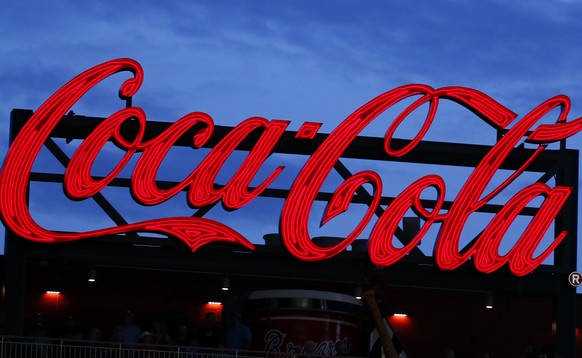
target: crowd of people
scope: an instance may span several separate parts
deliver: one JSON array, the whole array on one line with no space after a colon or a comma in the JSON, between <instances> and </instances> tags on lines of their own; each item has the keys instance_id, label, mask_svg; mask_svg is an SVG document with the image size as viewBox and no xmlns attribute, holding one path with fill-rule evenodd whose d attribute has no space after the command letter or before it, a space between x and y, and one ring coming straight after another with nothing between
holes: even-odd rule
<instances>
[{"instance_id":1,"label":"crowd of people","mask_svg":"<svg viewBox=\"0 0 582 358\"><path fill-rule=\"evenodd\" d=\"M155 350L162 350L169 347L185 352L195 353L228 350L250 350L252 336L249 327L243 324L239 313L230 314L223 326L218 322L216 314L212 312L207 313L201 326L191 330L186 324L182 323L173 328L171 334L162 320L155 320L144 329L137 324L133 312L128 310L124 314L121 321L109 335L98 327L92 327L85 333L78 327L74 316L69 315L65 321L58 336L50 336L46 329L43 314L37 314L28 335L37 339L43 339L57 338L70 341L83 341L89 344L107 344L111 347L118 346L128 349Z\"/></svg>"},{"instance_id":2,"label":"crowd of people","mask_svg":"<svg viewBox=\"0 0 582 358\"><path fill-rule=\"evenodd\" d=\"M252 334L250 328L243 323L239 313L233 313L228 315L223 323L219 322L215 313L211 312L207 313L202 323L193 329L182 323L173 326L169 331L162 320L154 320L143 329L136 323L133 312L128 310L124 314L119 324L111 331L110 335L97 327L91 327L86 333L78 327L74 315L67 316L58 335L51 335L47 332L44 320L44 315L40 313L36 315L32 326L28 332L29 336L40 343L43 339L48 343L52 338L56 338L73 342L85 342L90 346L113 347L122 347L127 350L138 349L142 351L154 351L171 349L186 353L193 353L192 357L197 357L199 353L216 353L231 351L249 350L251 346ZM552 345L545 345L539 349L532 345L527 345L522 354L515 358L561 358L554 354ZM448 348L441 356L447 358L461 358L453 348ZM315 342L307 341L302 352L307 357L315 347ZM491 353L483 353L479 358L509 358L510 356ZM341 356L341 344L335 348ZM142 358L155 358L147 355Z\"/></svg>"}]
</instances>

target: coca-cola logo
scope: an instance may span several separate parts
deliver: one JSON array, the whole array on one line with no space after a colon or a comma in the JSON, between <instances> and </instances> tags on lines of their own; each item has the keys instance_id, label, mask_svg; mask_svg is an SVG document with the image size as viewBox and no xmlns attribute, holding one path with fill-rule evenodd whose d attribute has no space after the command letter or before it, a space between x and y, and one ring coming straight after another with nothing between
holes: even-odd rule
<instances>
[{"instance_id":1,"label":"coca-cola logo","mask_svg":"<svg viewBox=\"0 0 582 358\"><path fill-rule=\"evenodd\" d=\"M491 273L507 263L514 275L525 275L540 265L568 235L566 231L560 232L551 244L538 254L541 240L573 191L570 187L533 183L518 191L492 219L473 246L463 252L459 251L460 235L469 217L517 179L545 148L544 144L562 140L582 130L582 118L567 121L570 105L568 97L556 96L539 105L509 128L517 115L488 96L474 89L459 87L432 88L425 85L412 84L395 88L371 100L345 119L314 152L295 179L281 213L280 231L284 245L293 256L306 261L325 260L345 250L365 229L379 204L382 194L382 178L374 171L364 170L345 180L334 193L321 220L322 225L347 210L357 189L366 183L374 189L369 207L362 219L343 241L333 246L321 247L312 242L308 229L310 211L324 181L341 155L356 137L383 112L405 99L418 98L395 118L385 133L384 150L389 156L400 157L414 149L432 124L440 99L449 99L469 109L496 128L507 131L476 167L447 211L442 210L446 185L440 176L433 174L419 178L395 198L375 224L369 238L369 257L375 265L387 266L398 261L414 247L434 224L441 225L434 251L434 257L440 269L453 270L472 258L477 270ZM220 202L229 210L241 208L259 196L285 169L279 166L260 184L250 188L250 183L285 131L290 122L254 117L243 121L230 132L183 181L171 188L158 188L156 177L161 163L177 139L190 129L197 128L191 142L196 148L204 145L213 134L214 122L209 115L199 112L190 113L179 119L156 138L144 139L146 115L140 107L127 107L111 115L88 136L74 154L65 173L64 190L72 199L85 199L98 193L114 179L137 152L141 153L131 177L131 192L136 201L145 205L158 205L186 189L188 203L196 208ZM129 71L135 75L123 84L119 92L122 99L136 95L142 82L143 72L139 64L131 59L117 59L95 66L74 78L42 104L22 129L9 149L0 177L0 214L7 227L22 238L39 242L54 243L138 231L168 234L183 240L193 251L210 242L225 241L253 249L254 245L237 231L218 221L190 216L162 218L82 232L55 232L38 225L28 211L27 188L33 163L46 139L68 110L95 85L118 72ZM260 138L228 183L218 189L214 184L217 174L235 148L252 132L261 130ZM527 142L541 144L530 158L501 184L490 190L492 178L504 161L525 136ZM543 199L536 214L509 252L500 255L499 247L503 236L524 207L539 197ZM393 148L392 139L395 132L413 111L426 103L430 107L423 125L414 138L405 147ZM110 139L126 152L109 174L98 180L91 177L91 168L101 149ZM395 247L392 239L401 219L411 208L425 222L418 233L405 247ZM121 124L130 119L137 123L137 132L130 141L120 134ZM296 135L301 138L314 138L320 123L305 123ZM428 189L436 190L436 206L424 208L419 196ZM557 107L559 114L555 124L536 124Z\"/></svg>"}]
</instances>

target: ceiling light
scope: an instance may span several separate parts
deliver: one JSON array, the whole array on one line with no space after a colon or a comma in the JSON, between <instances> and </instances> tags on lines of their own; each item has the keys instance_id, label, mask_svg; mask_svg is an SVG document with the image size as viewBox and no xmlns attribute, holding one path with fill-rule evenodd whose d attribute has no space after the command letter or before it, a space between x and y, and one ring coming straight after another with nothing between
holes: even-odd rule
<instances>
[{"instance_id":1,"label":"ceiling light","mask_svg":"<svg viewBox=\"0 0 582 358\"><path fill-rule=\"evenodd\" d=\"M492 294L488 294L486 300L486 309L493 309L493 302L494 302Z\"/></svg>"},{"instance_id":2,"label":"ceiling light","mask_svg":"<svg viewBox=\"0 0 582 358\"><path fill-rule=\"evenodd\" d=\"M222 279L221 289L224 291L228 291L230 287L230 282L228 278L226 277Z\"/></svg>"},{"instance_id":3,"label":"ceiling light","mask_svg":"<svg viewBox=\"0 0 582 358\"><path fill-rule=\"evenodd\" d=\"M89 271L88 282L95 282L96 280L96 270L95 268L91 268Z\"/></svg>"}]
</instances>

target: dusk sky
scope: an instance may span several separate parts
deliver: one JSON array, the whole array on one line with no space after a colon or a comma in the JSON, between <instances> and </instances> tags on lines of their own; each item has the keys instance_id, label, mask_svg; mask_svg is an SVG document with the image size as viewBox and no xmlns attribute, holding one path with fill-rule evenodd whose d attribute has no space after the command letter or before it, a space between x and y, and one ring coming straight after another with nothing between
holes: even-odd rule
<instances>
[{"instance_id":1,"label":"dusk sky","mask_svg":"<svg viewBox=\"0 0 582 358\"><path fill-rule=\"evenodd\" d=\"M323 122L321 132L329 133L352 112L381 93L407 83L422 83L433 87L460 86L475 88L487 94L522 117L543 101L559 94L567 95L572 101L570 120L582 116L582 2L573 0L485 1L425 1L418 1L77 1L5 1L0 16L0 157L4 158L8 148L9 115L13 108L36 109L52 94L79 73L107 60L123 57L135 59L144 68L145 80L133 103L146 111L149 120L173 122L191 111L207 112L217 125L234 125L251 116L291 120L290 129L297 130L304 121ZM468 111L445 102L426 138L431 140L488 144L494 144L495 131ZM86 210L80 218L76 209L55 213L52 209L66 200L60 187L49 195L43 190L31 190L31 204L40 223L56 230L68 228L55 221L58 217L73 228L85 225L97 227L111 224L93 215L94 203L76 203ZM110 78L73 108L77 114L106 117L125 105L117 97L118 86L129 76L122 74ZM351 163L353 171L373 168L382 174L388 195L395 195L421 175L438 170L429 168L422 172L413 166L381 168L379 163ZM239 213L229 213L232 226L249 219L240 229L245 235L263 223L262 233L276 232L278 212L271 218L256 217L254 210L272 205L264 202ZM305 159L280 157L267 164L271 170L278 165L289 165L289 174L275 184L290 184ZM467 173L454 170L438 172L447 182L447 199L453 199ZM182 197L164 205L164 210L187 215L192 213ZM364 134L382 138L390 121L378 119ZM168 177L194 166L168 162ZM582 135L569 140L569 148L582 149ZM110 198L123 206L130 196L126 194ZM415 128L403 128L399 136L409 139ZM128 216L142 217L137 209L128 209ZM526 185L536 180L525 177L520 183ZM53 168L49 160L37 168ZM512 195L499 197L499 204ZM333 230L322 234L341 235ZM226 214L214 212L216 218Z\"/></svg>"}]
</instances>

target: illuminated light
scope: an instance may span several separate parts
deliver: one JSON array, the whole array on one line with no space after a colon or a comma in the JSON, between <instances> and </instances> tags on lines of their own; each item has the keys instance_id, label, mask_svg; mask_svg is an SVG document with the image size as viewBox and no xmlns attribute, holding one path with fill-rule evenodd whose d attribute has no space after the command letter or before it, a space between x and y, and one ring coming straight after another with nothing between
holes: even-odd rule
<instances>
[{"instance_id":1,"label":"illuminated light","mask_svg":"<svg viewBox=\"0 0 582 358\"><path fill-rule=\"evenodd\" d=\"M225 225L210 219L186 216L156 219L85 232L73 232L67 233L48 230L41 227L35 222L28 210L27 197L28 183L33 163L42 146L54 128L72 106L82 96L102 80L118 72L131 71L135 77L125 81L120 88L121 99L129 98L138 91L143 79L143 71L137 62L129 59L119 59L103 63L84 72L70 81L40 106L20 132L8 151L0 177L0 210L4 223L18 235L26 239L38 242L64 242L96 237L140 231L167 234L183 240L193 252L200 247L211 242L222 241L238 244L253 250L254 245L236 231ZM76 153L76 161L84 162L83 156ZM70 182L76 183L75 178L71 178ZM65 188L66 192L71 192L71 188ZM96 138L93 142L100 142ZM106 128L106 124L101 125Z\"/></svg>"},{"instance_id":2,"label":"illuminated light","mask_svg":"<svg viewBox=\"0 0 582 358\"><path fill-rule=\"evenodd\" d=\"M139 150L144 133L145 121L145 114L141 108L124 108L111 116L105 121L100 124L81 144L77 150L73 155L65 173L64 182L64 186L67 194L74 199L82 199L90 197L101 191L104 188L116 177L129 161L133 155ZM106 145L110 138L114 138L116 143L126 151L124 156L111 172L103 178L98 180L94 180L91 175L91 169L93 164L102 148ZM139 119L139 129L134 140L130 143L125 140L120 133L122 124L129 119Z\"/></svg>"},{"instance_id":3,"label":"illuminated light","mask_svg":"<svg viewBox=\"0 0 582 358\"><path fill-rule=\"evenodd\" d=\"M553 220L572 192L570 188L557 188L551 189L542 183L535 183L519 192L498 212L479 238L474 247L475 253L475 266L482 272L493 272L509 261L511 271L516 275L521 276L542 263L554 250L565 237L563 233L558 236L545 251L536 258L532 257L536 249ZM546 198L539 210L512 250L505 256L499 256L500 245L504 235L522 209L532 200L540 195Z\"/></svg>"},{"instance_id":4,"label":"illuminated light","mask_svg":"<svg viewBox=\"0 0 582 358\"><path fill-rule=\"evenodd\" d=\"M62 293L59 291L49 290L45 292L47 293L45 294L50 295L59 295Z\"/></svg>"},{"instance_id":5,"label":"illuminated light","mask_svg":"<svg viewBox=\"0 0 582 358\"><path fill-rule=\"evenodd\" d=\"M208 304L211 305L222 305L222 302L216 301L209 301Z\"/></svg>"},{"instance_id":6,"label":"illuminated light","mask_svg":"<svg viewBox=\"0 0 582 358\"><path fill-rule=\"evenodd\" d=\"M274 148L285 131L289 124L289 121L275 120L269 121L263 118L252 118L247 120L253 129L263 129L264 131L259 139L250 151L239 169L225 186L225 192L222 199L224 206L229 209L237 209L246 205L262 193L279 175L284 170L285 166L278 166L265 180L250 191L248 189L252 180L258 172L262 165L272 153ZM211 167L215 164L211 160L209 166Z\"/></svg>"},{"instance_id":7,"label":"illuminated light","mask_svg":"<svg viewBox=\"0 0 582 358\"><path fill-rule=\"evenodd\" d=\"M486 298L486 306L485 304L486 309L493 309L494 299L492 294L488 294Z\"/></svg>"},{"instance_id":8,"label":"illuminated light","mask_svg":"<svg viewBox=\"0 0 582 358\"><path fill-rule=\"evenodd\" d=\"M228 209L237 209L247 204L261 194L281 172L284 167L280 166L265 180L251 191L247 191L251 181L269 155L289 124L288 121L275 120L271 121L258 117L249 118L241 123L233 130L218 144L214 148L190 175L180 183L169 189L159 189L156 182L157 172L163 160L175 142L183 135L185 131L198 124L204 124L204 128L200 130L194 137L194 147L201 147L212 135L214 125L211 117L203 113L190 113L171 126L159 136L142 145L143 153L139 159L132 176L132 192L135 198L140 202L147 205L155 205L163 202L174 196L188 186L188 202L195 207L201 207L212 204L222 199L224 206ZM264 130L260 138L229 182L221 188L217 189L214 183L219 172L233 152L248 135L259 129Z\"/></svg>"},{"instance_id":9,"label":"illuminated light","mask_svg":"<svg viewBox=\"0 0 582 358\"><path fill-rule=\"evenodd\" d=\"M538 267L567 236L566 230L560 233L542 254L533 257L543 237L571 195L573 188L535 183L518 192L496 215L472 247L459 253L460 237L468 218L514 182L545 149L542 144L502 183L487 193L493 178L513 150L523 139L535 143L549 143L559 141L582 131L582 118L566 122L571 103L566 96L557 96L542 103L515 123L491 149L473 171L448 210L441 213L446 187L440 176L430 175L418 180L396 197L386 211L394 215L382 215L372 230L369 251L370 259L379 265L390 265L406 255L412 247L395 248L392 243L393 233L405 210L412 209L425 223L413 239L417 243L434 222L442 223L433 251L437 265L443 270L453 270L472 258L478 271L489 273L507 264L514 275L523 276ZM200 112L188 114L154 138L143 141L147 117L141 108L129 107L114 113L90 133L74 154L65 174L64 190L73 200L81 200L99 192L112 181L136 153L141 153L131 178L132 192L137 201L146 205L156 205L187 189L188 204L197 207L221 202L228 211L243 207L260 195L285 168L280 165L257 186L250 188L250 184L287 129L290 122L253 117L241 122L219 142L185 180L171 188L161 189L155 185L159 167L176 141L189 130L195 128L192 141L194 147L205 145L213 135L214 125L211 116ZM460 87L431 88L425 85L413 84L399 87L384 93L365 104L350 115L331 133L308 160L295 180L283 207L280 222L282 241L292 255L304 261L316 261L328 259L344 251L365 229L379 206L382 193L382 180L375 171L365 170L352 176L339 185L328 204L320 222L323 226L349 210L354 196L366 184L374 189L366 213L342 242L330 247L320 247L312 242L308 229L311 211L318 194L337 161L360 133L384 112L399 102L410 99L414 100L389 126L384 137L384 150L392 157L403 156L415 148L431 127L441 99L449 99L473 112L496 128L505 130L517 115L488 96L476 90ZM33 164L47 138L72 106L93 87L116 73L128 71L135 75L123 83L119 91L121 99L129 99L138 91L143 80L143 71L138 63L130 59L116 59L96 66L75 77L43 103L23 127L8 151L0 177L0 214L6 226L25 239L44 243L63 242L133 232L161 233L179 238L193 251L211 242L221 241L233 243L254 250L253 243L228 226L210 219L189 216L161 218L85 232L57 232L46 229L37 224L28 211L27 190ZM500 239L525 205L540 195L545 199L523 234L504 257L497 253ZM258 140L230 181L221 188L215 186L216 176L236 148L252 134L258 134ZM91 167L108 140L113 140L125 153L106 177L98 179L91 177ZM429 106L424 122L412 140L399 149L392 146L393 135L401 124L415 111L425 104ZM420 201L420 194L429 186L437 190L436 206L429 212ZM322 123L306 122L295 135L301 139L313 139ZM137 122L137 133L130 142L121 136L120 127L127 119ZM560 113L556 123L535 126L545 115L560 107Z\"/></svg>"},{"instance_id":10,"label":"illuminated light","mask_svg":"<svg viewBox=\"0 0 582 358\"><path fill-rule=\"evenodd\" d=\"M277 178L284 168L283 166L277 167L264 181L249 192L248 188L251 181L270 154L290 122L278 120L269 121L259 117L253 117L242 122L238 125L219 143L213 149L194 171L191 176L192 183L188 191L188 200L194 207L201 207L215 202L222 198L223 204L227 209L237 209L249 203L267 188L271 182ZM250 151L239 169L222 189L216 190L215 186L216 176L227 160L243 140L247 138L249 134L258 129L264 130L260 138Z\"/></svg>"},{"instance_id":11,"label":"illuminated light","mask_svg":"<svg viewBox=\"0 0 582 358\"><path fill-rule=\"evenodd\" d=\"M481 236L473 247L462 253L458 251L460 236L464 226L470 215L513 182L544 149L541 145L524 164L513 173L502 184L480 199L491 180L513 149L537 121L547 113L561 103L549 100L537 107L519 121L496 143L479 164L464 185L448 211L442 225L435 248L435 256L437 264L441 269L450 270L457 268L477 252L476 248L490 245L494 247L496 237L491 235ZM547 195L549 199L559 205L551 210L547 208L537 213L528 228L535 235L529 236L523 235L514 246L511 254L501 260L509 262L512 273L518 276L522 276L530 272L536 267L552 252L548 249L537 258L532 258L530 248L534 246L534 252L541 240L542 230L538 228L548 227L564 204L572 188L562 187L556 187L552 193ZM489 269L490 261L482 254L476 257L476 267L485 273L490 272L500 265L496 262ZM565 236L565 231L555 239L551 246L553 250ZM495 230L491 222L486 229ZM528 187L541 190L539 186L534 185ZM533 222L538 226L532 229ZM546 184L541 184L543 188L547 188Z\"/></svg>"},{"instance_id":12,"label":"illuminated light","mask_svg":"<svg viewBox=\"0 0 582 358\"><path fill-rule=\"evenodd\" d=\"M313 139L322 125L322 123L316 122L305 122L301 127L297 133L295 137L295 138L300 139Z\"/></svg>"},{"instance_id":13,"label":"illuminated light","mask_svg":"<svg viewBox=\"0 0 582 358\"><path fill-rule=\"evenodd\" d=\"M362 287L356 287L354 291L354 297L359 300L363 299L362 298Z\"/></svg>"},{"instance_id":14,"label":"illuminated light","mask_svg":"<svg viewBox=\"0 0 582 358\"><path fill-rule=\"evenodd\" d=\"M394 317L398 317L403 318L403 317L407 317L409 316L405 313L394 313L393 315Z\"/></svg>"},{"instance_id":15,"label":"illuminated light","mask_svg":"<svg viewBox=\"0 0 582 358\"><path fill-rule=\"evenodd\" d=\"M221 290L224 291L228 291L230 288L230 282L229 278L226 277L222 279L221 286Z\"/></svg>"},{"instance_id":16,"label":"illuminated light","mask_svg":"<svg viewBox=\"0 0 582 358\"><path fill-rule=\"evenodd\" d=\"M513 112L495 101L490 97L479 91L473 89L461 87L446 87L435 90L427 86L419 85L408 85L397 88L393 91L413 91L410 93L406 93L405 97L422 94L423 96L408 107L395 119L388 129L385 135L385 152L393 156L399 157L408 153L420 142L431 126L438 106L439 97L449 99L454 101L469 109L496 128L500 129L506 127L517 116ZM399 149L391 149L390 142L397 128L409 114L426 102L429 102L429 111L423 124L418 134L405 146Z\"/></svg>"},{"instance_id":17,"label":"illuminated light","mask_svg":"<svg viewBox=\"0 0 582 358\"><path fill-rule=\"evenodd\" d=\"M340 186L342 196L336 196L340 190L334 192L334 198L338 197L336 205L328 205L325 215L321 222L323 224L349 205L349 189L356 189L358 184L370 183L374 188L373 198L368 210L359 224L342 242L334 246L323 248L312 243L308 230L310 210L326 178L333 168L336 162L360 132L383 112L395 103L415 95L430 93L434 89L424 85L406 85L382 94L358 109L341 123L326 139L323 143L308 160L297 177L284 204L280 222L281 233L285 246L295 256L305 261L316 261L332 257L346 249L365 228L378 206L382 191L382 181L376 173L369 171L358 173L351 177Z\"/></svg>"},{"instance_id":18,"label":"illuminated light","mask_svg":"<svg viewBox=\"0 0 582 358\"><path fill-rule=\"evenodd\" d=\"M96 269L92 268L89 271L88 283L89 282L96 282Z\"/></svg>"},{"instance_id":19,"label":"illuminated light","mask_svg":"<svg viewBox=\"0 0 582 358\"><path fill-rule=\"evenodd\" d=\"M438 104L438 97L435 95L434 90L427 88L427 93L404 110L394 121L389 127L385 135L385 152L395 157L399 157L404 155L414 148L422 139L432 124ZM406 117L416 109L427 101L430 103L429 108L429 112L418 134L405 146L399 149L393 149L390 147L390 143L396 130Z\"/></svg>"},{"instance_id":20,"label":"illuminated light","mask_svg":"<svg viewBox=\"0 0 582 358\"><path fill-rule=\"evenodd\" d=\"M541 124L528 136L527 141L531 143L544 143L553 142L565 139L581 131L582 129L582 117L566 123L566 118L571 107L571 103L569 98L563 95L558 95L544 102L546 109L544 113L544 107L538 106L537 108L543 115L556 108L560 107L560 114L555 124Z\"/></svg>"},{"instance_id":21,"label":"illuminated light","mask_svg":"<svg viewBox=\"0 0 582 358\"><path fill-rule=\"evenodd\" d=\"M163 202L171 198L186 187L190 183L188 178L171 188L165 189L160 189L157 185L156 181L158 170L162 162L176 141L189 129L196 126L200 127L193 137L193 143L194 147L200 147L206 143L210 138L214 130L214 123L211 117L204 113L192 113L183 117L174 123L165 131L157 137L149 141L136 165L132 177L132 195L141 203L147 205L155 205Z\"/></svg>"},{"instance_id":22,"label":"illuminated light","mask_svg":"<svg viewBox=\"0 0 582 358\"><path fill-rule=\"evenodd\" d=\"M444 203L445 191L445 184L442 178L436 175L428 175L418 180L403 191L387 208L378 221L370 237L369 246L369 255L373 264L380 266L387 266L399 260L407 254L417 245L429 229L433 222L440 219L438 213ZM392 237L394 236L401 218L405 216L409 209L413 209L426 221L419 232L411 240L404 248L396 248L392 243ZM433 186L437 191L437 201L432 211L428 212L421 203L420 196L425 189Z\"/></svg>"}]
</instances>

